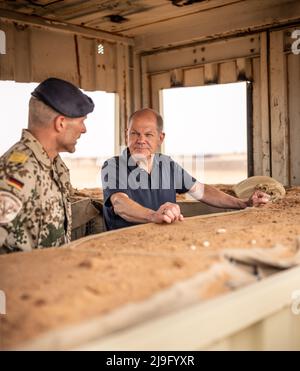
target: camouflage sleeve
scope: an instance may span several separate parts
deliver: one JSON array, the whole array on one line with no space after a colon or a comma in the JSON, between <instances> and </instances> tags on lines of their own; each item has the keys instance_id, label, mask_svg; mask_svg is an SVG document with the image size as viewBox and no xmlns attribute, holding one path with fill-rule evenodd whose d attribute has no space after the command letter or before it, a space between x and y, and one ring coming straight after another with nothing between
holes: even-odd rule
<instances>
[{"instance_id":1,"label":"camouflage sleeve","mask_svg":"<svg viewBox=\"0 0 300 371\"><path fill-rule=\"evenodd\" d=\"M0 189L0 225L5 225L13 221L16 217L20 211L22 207L22 203L17 197L12 194L8 192L2 191Z\"/></svg>"},{"instance_id":2,"label":"camouflage sleeve","mask_svg":"<svg viewBox=\"0 0 300 371\"><path fill-rule=\"evenodd\" d=\"M0 163L0 227L4 228L4 226L12 222L20 212L23 207L28 203L28 199L33 197L35 186L35 178L32 171L32 164L28 155L24 153L13 153L6 158L1 158Z\"/></svg>"},{"instance_id":3,"label":"camouflage sleeve","mask_svg":"<svg viewBox=\"0 0 300 371\"><path fill-rule=\"evenodd\" d=\"M12 194L8 192L2 191L0 189L0 247L1 249L5 242L8 235L8 231L6 228L8 225L10 223L15 219L22 208L22 204L20 200Z\"/></svg>"},{"instance_id":4,"label":"camouflage sleeve","mask_svg":"<svg viewBox=\"0 0 300 371\"><path fill-rule=\"evenodd\" d=\"M3 246L6 239L8 235L8 232L4 228L0 226L0 250L2 246Z\"/></svg>"}]
</instances>

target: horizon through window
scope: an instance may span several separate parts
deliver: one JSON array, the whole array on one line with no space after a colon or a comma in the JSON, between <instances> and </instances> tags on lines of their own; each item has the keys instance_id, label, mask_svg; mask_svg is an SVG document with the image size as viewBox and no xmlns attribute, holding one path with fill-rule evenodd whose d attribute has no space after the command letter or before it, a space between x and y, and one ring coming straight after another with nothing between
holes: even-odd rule
<instances>
[{"instance_id":1,"label":"horizon through window","mask_svg":"<svg viewBox=\"0 0 300 371\"><path fill-rule=\"evenodd\" d=\"M172 157L201 182L211 184L231 184L236 183L248 177L247 154L247 82L230 84L214 85L199 87L163 89L162 94L162 111L164 118L166 136L164 146L164 152Z\"/></svg>"},{"instance_id":2,"label":"horizon through window","mask_svg":"<svg viewBox=\"0 0 300 371\"><path fill-rule=\"evenodd\" d=\"M62 153L61 156L70 170L72 185L77 188L91 188L100 187L100 169L104 161L108 158L114 156L115 148L115 111L116 95L112 93L108 93L99 91L95 92L89 92L83 91L94 100L95 106L94 112L89 115L86 121L87 133L83 135L78 142L75 153ZM4 127L4 134L0 138L0 156L4 154L10 147L20 140L22 129L27 128L28 116L28 105L31 93L38 84L36 83L17 83L13 81L0 81L0 109Z\"/></svg>"}]
</instances>

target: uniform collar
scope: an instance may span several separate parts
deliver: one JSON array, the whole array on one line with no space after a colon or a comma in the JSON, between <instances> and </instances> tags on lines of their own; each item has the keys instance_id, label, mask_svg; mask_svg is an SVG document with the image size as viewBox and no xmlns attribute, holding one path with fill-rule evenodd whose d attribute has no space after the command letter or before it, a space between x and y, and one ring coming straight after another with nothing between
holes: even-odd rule
<instances>
[{"instance_id":1,"label":"uniform collar","mask_svg":"<svg viewBox=\"0 0 300 371\"><path fill-rule=\"evenodd\" d=\"M52 162L47 153L39 141L27 130L23 130L22 135L21 142L29 148L33 153L39 163L44 169L49 171L53 170L53 176L58 178L65 192L70 189L69 171L65 164L59 155Z\"/></svg>"},{"instance_id":2,"label":"uniform collar","mask_svg":"<svg viewBox=\"0 0 300 371\"><path fill-rule=\"evenodd\" d=\"M41 144L29 131L24 129L22 132L22 135L21 142L31 149L31 150L34 154L37 160L42 166L47 168L50 169L52 168L52 162L47 153Z\"/></svg>"}]
</instances>

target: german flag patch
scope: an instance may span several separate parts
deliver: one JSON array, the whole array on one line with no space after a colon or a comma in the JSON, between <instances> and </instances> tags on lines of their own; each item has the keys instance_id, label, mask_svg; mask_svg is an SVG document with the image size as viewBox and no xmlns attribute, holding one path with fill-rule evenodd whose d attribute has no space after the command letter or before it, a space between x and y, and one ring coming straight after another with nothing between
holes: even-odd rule
<instances>
[{"instance_id":1,"label":"german flag patch","mask_svg":"<svg viewBox=\"0 0 300 371\"><path fill-rule=\"evenodd\" d=\"M7 180L7 184L19 190L23 189L24 185L25 184L16 179L12 177L9 177Z\"/></svg>"}]
</instances>

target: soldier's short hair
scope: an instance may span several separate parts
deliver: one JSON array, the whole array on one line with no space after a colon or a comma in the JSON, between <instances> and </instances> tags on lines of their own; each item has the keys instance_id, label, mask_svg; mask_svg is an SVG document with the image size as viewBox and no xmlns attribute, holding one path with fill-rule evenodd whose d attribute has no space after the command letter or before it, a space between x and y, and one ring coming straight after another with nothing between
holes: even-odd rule
<instances>
[{"instance_id":1,"label":"soldier's short hair","mask_svg":"<svg viewBox=\"0 0 300 371\"><path fill-rule=\"evenodd\" d=\"M148 108L143 108L145 109L141 109L135 112L130 116L128 121L129 125L128 126L130 127L132 121L137 118L144 115L146 113L151 113L155 116L157 124L157 128L158 132L163 132L164 125L162 116L156 111L152 109Z\"/></svg>"},{"instance_id":2,"label":"soldier's short hair","mask_svg":"<svg viewBox=\"0 0 300 371\"><path fill-rule=\"evenodd\" d=\"M45 126L52 122L56 117L60 115L60 114L47 105L41 101L34 97L31 97L30 101L29 102L29 125L36 126Z\"/></svg>"}]
</instances>

